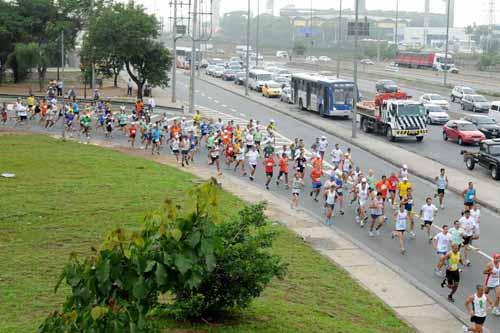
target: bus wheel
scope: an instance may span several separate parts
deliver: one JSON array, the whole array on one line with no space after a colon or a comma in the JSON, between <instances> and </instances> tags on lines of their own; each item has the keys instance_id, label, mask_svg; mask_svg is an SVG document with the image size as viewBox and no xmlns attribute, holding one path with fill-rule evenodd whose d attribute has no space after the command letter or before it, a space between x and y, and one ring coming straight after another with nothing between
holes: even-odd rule
<instances>
[{"instance_id":1,"label":"bus wheel","mask_svg":"<svg viewBox=\"0 0 500 333\"><path fill-rule=\"evenodd\" d=\"M304 110L303 103L302 99L300 97L299 102L299 110Z\"/></svg>"},{"instance_id":2,"label":"bus wheel","mask_svg":"<svg viewBox=\"0 0 500 333\"><path fill-rule=\"evenodd\" d=\"M320 105L319 108L319 113L321 117L325 117L324 110L324 109L323 105Z\"/></svg>"}]
</instances>

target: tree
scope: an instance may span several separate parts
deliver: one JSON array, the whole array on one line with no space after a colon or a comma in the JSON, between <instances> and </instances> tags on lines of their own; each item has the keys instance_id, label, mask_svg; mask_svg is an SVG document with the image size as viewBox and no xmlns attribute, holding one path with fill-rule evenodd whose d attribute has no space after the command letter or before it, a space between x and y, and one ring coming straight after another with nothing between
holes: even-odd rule
<instances>
[{"instance_id":1,"label":"tree","mask_svg":"<svg viewBox=\"0 0 500 333\"><path fill-rule=\"evenodd\" d=\"M117 3L104 6L91 21L82 52L89 64L92 60L111 71L116 86L118 76L124 65L131 79L137 84L137 97L142 98L144 84L147 82L153 86L165 87L168 83L168 71L171 66L171 57L167 49L160 43L155 41L159 33L159 25L155 17L147 14L142 6L130 2L126 4Z\"/></svg>"},{"instance_id":2,"label":"tree","mask_svg":"<svg viewBox=\"0 0 500 333\"><path fill-rule=\"evenodd\" d=\"M221 20L221 32L225 38L235 41L239 41L246 36L247 20L247 11L233 11L224 14Z\"/></svg>"},{"instance_id":3,"label":"tree","mask_svg":"<svg viewBox=\"0 0 500 333\"><path fill-rule=\"evenodd\" d=\"M294 46L293 47L293 53L300 56L304 55L307 50L307 48L305 44L301 42L295 42Z\"/></svg>"}]
</instances>

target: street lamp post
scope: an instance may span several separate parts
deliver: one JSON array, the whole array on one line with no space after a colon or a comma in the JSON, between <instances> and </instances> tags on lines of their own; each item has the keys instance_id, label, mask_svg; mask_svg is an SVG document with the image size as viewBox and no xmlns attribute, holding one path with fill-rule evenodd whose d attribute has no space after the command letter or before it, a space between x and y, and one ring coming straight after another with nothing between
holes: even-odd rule
<instances>
[{"instance_id":1,"label":"street lamp post","mask_svg":"<svg viewBox=\"0 0 500 333\"><path fill-rule=\"evenodd\" d=\"M259 37L260 31L259 32L260 24L260 10L259 6L260 4L260 0L257 0L257 8L256 27L256 52L255 50L256 55L256 59L255 64L256 62L256 67L258 66L259 58L258 60L259 50Z\"/></svg>"},{"instance_id":2,"label":"street lamp post","mask_svg":"<svg viewBox=\"0 0 500 333\"><path fill-rule=\"evenodd\" d=\"M340 76L340 56L339 54L341 41L342 35L342 0L340 0L339 11L338 24L338 28L337 47L337 64L336 75L338 79Z\"/></svg>"},{"instance_id":3,"label":"street lamp post","mask_svg":"<svg viewBox=\"0 0 500 333\"><path fill-rule=\"evenodd\" d=\"M95 83L96 85L95 78L95 71L94 56L94 52L92 48L92 53L91 58L92 56L91 69L91 76L92 94L93 94L96 88ZM94 0L91 0L91 16L93 15L94 9Z\"/></svg>"},{"instance_id":4,"label":"street lamp post","mask_svg":"<svg viewBox=\"0 0 500 333\"><path fill-rule=\"evenodd\" d=\"M250 5L251 0L248 0L247 21L247 35L246 56L246 65L245 86L245 95L247 96L249 95L248 88L249 69L250 53L250 22L251 18Z\"/></svg>"},{"instance_id":5,"label":"street lamp post","mask_svg":"<svg viewBox=\"0 0 500 333\"><path fill-rule=\"evenodd\" d=\"M447 0L447 19L446 32L445 51L445 63L446 65L443 72L443 85L446 86L447 84L447 79L448 65L447 67L448 60L449 34L450 14L450 0Z\"/></svg>"},{"instance_id":6,"label":"street lamp post","mask_svg":"<svg viewBox=\"0 0 500 333\"><path fill-rule=\"evenodd\" d=\"M176 44L177 40L177 0L174 0L173 7L174 5L173 14L173 58L172 79L172 94L171 99L172 103L176 103L176 78L177 56L177 48Z\"/></svg>"},{"instance_id":7,"label":"street lamp post","mask_svg":"<svg viewBox=\"0 0 500 333\"><path fill-rule=\"evenodd\" d=\"M355 31L354 48L353 73L353 77L355 85L354 90L352 113L352 138L357 138L357 114L356 105L358 101L358 87L357 89L358 81L358 46L359 24L359 0L355 0Z\"/></svg>"},{"instance_id":8,"label":"street lamp post","mask_svg":"<svg viewBox=\"0 0 500 333\"><path fill-rule=\"evenodd\" d=\"M198 17L198 0L194 0L193 6L192 21L192 46L190 62L190 85L189 98L190 96L189 111L190 113L194 114L195 104L195 78L196 56L197 58L196 49L196 32L198 21L197 23Z\"/></svg>"},{"instance_id":9,"label":"street lamp post","mask_svg":"<svg viewBox=\"0 0 500 333\"><path fill-rule=\"evenodd\" d=\"M396 13L395 28L394 43L395 41L396 53L398 49L398 25L399 7L399 0L396 0Z\"/></svg>"}]
</instances>

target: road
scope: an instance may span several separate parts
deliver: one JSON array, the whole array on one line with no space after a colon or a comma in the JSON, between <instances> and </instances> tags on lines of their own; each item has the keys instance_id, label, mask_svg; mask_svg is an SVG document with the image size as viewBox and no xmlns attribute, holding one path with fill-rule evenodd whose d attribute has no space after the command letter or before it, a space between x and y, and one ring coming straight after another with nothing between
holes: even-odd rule
<instances>
[{"instance_id":1,"label":"road","mask_svg":"<svg viewBox=\"0 0 500 333\"><path fill-rule=\"evenodd\" d=\"M352 209L347 209L346 215L337 219L335 227L339 228L359 242L369 247L371 251L383 257L406 273L444 300L447 292L439 286L439 280L432 272L436 257L424 236L422 232L417 232L417 240L407 240L408 254L404 256L400 255L397 243L390 239L390 226L385 227L380 237L369 238L366 229L361 229L354 221ZM311 144L315 137L325 134L330 144L339 143L344 150L349 145L340 139L292 119L287 116L215 87L202 81L197 81L196 91L198 89L196 103L204 109L218 110L234 118L244 121L252 118L258 120L263 124L267 124L270 118L275 119L278 125L278 132L285 133L288 138L300 137L305 139L307 144ZM473 264L471 268L464 268L462 276L462 285L457 295L457 302L452 305L456 310L463 311L463 305L464 297L471 292L476 284L484 281L484 277L481 273L482 268L489 260L479 254L472 254ZM481 239L475 244L485 252L491 254L498 250L498 238L499 216L483 208L481 224ZM395 167L385 162L379 158L352 146L353 155L356 163L364 170L373 169L377 176L395 171ZM451 224L453 220L458 218L462 207L462 199L450 192L447 196L447 205L445 210L439 212L436 222L437 225ZM422 205L426 197L435 191L433 185L415 177L411 177L415 189L417 207ZM307 196L301 198L303 206L307 209L319 215L323 214L322 207ZM179 75L181 88L178 95L180 99L187 100L188 82L186 77ZM494 327L500 327L500 318L489 318L487 325L492 332ZM281 189L271 188L279 195L289 199L289 193ZM259 176L256 182L263 186L263 170L259 169ZM212 112L213 116L217 117L218 113Z\"/></svg>"},{"instance_id":2,"label":"road","mask_svg":"<svg viewBox=\"0 0 500 333\"><path fill-rule=\"evenodd\" d=\"M364 134L370 136L389 145L394 145L428 158L432 159L441 163L445 166L456 168L468 173L473 177L480 177L489 181L491 180L487 170L478 169L473 171L468 171L465 167L460 151L464 149L474 151L478 150L477 146L460 146L456 142L446 141L442 140L442 126L438 125L430 125L428 134L425 138L423 142L417 142L413 139L401 139L395 142L390 142L383 136L375 134ZM251 91L252 96L263 102L276 108L280 108L289 112L298 112L297 106L280 103L278 99L271 100L262 96L255 92ZM375 83L366 79L360 79L359 82L360 89L366 98L370 98L374 89ZM450 102L450 109L449 113L451 118L456 119L460 118L469 113L461 110L459 104ZM231 82L226 82L211 77L203 76L205 79L231 89L243 92L244 88L240 86L236 86ZM419 97L425 92L403 84L401 88L412 96ZM352 128L350 120L331 118L324 121L333 121L340 126L348 129ZM319 117L319 115L311 112L310 117Z\"/></svg>"},{"instance_id":3,"label":"road","mask_svg":"<svg viewBox=\"0 0 500 333\"><path fill-rule=\"evenodd\" d=\"M335 218L335 226L375 255L379 256L402 272L407 278L416 283L432 296L453 310L463 314L463 303L466 296L472 293L475 285L484 281L484 277L481 273L483 266L489 261L483 256L476 253L471 255L472 267L463 269L461 286L456 295L456 303L452 304L446 301L447 290L440 288L440 279L434 275L433 268L437 259L424 234L418 230L416 240L407 240L407 252L404 256L400 254L397 242L391 239L392 222L383 228L380 236L372 238L368 237L366 228L362 229L354 222L354 216L352 207L347 207L345 216ZM331 145L338 142L344 151L349 144L339 139L284 115L201 81L197 81L196 102L203 112L215 118L221 117L225 120L232 119L239 123L244 124L251 118L258 120L263 124L267 124L270 118L274 118L278 125L278 132L284 135L278 139L278 143L285 143L295 137L304 138L308 147L316 136L325 135ZM474 244L490 255L498 249L498 238L499 216L483 208L481 223L481 239ZM377 177L396 171L395 167L372 155L356 147L351 147L355 163L364 170L373 169ZM457 218L462 207L461 200L456 194L448 193L446 209L439 212L436 221L437 225L450 224ZM422 205L426 197L434 192L434 185L413 176L410 179L414 186L416 207ZM304 194L301 198L301 209L307 210L318 216L318 221L323 221L323 207ZM179 78L179 99L188 100L188 78L181 74ZM500 325L500 318L491 316L485 325L493 333ZM284 199L290 199L290 193L282 188L277 188L272 182L271 191ZM263 169L259 165L255 185L264 187ZM126 137L116 132L112 140L122 145L126 145ZM206 163L205 152L202 152L196 163ZM104 139L101 131L92 134L94 138ZM58 134L62 132L59 125L50 131ZM31 130L44 131L35 125ZM305 188L310 188L309 176ZM232 171L224 169L224 173L233 173ZM169 114L169 119L174 116Z\"/></svg>"}]
</instances>

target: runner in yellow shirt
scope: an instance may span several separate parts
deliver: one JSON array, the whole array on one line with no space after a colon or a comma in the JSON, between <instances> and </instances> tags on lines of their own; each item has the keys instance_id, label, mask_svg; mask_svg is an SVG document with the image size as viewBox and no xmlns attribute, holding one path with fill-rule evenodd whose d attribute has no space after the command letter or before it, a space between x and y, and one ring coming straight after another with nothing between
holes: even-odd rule
<instances>
[{"instance_id":1,"label":"runner in yellow shirt","mask_svg":"<svg viewBox=\"0 0 500 333\"><path fill-rule=\"evenodd\" d=\"M408 193L408 189L412 188L412 184L409 182L407 177L404 177L402 181L398 183L398 189L400 200L402 200Z\"/></svg>"}]
</instances>

